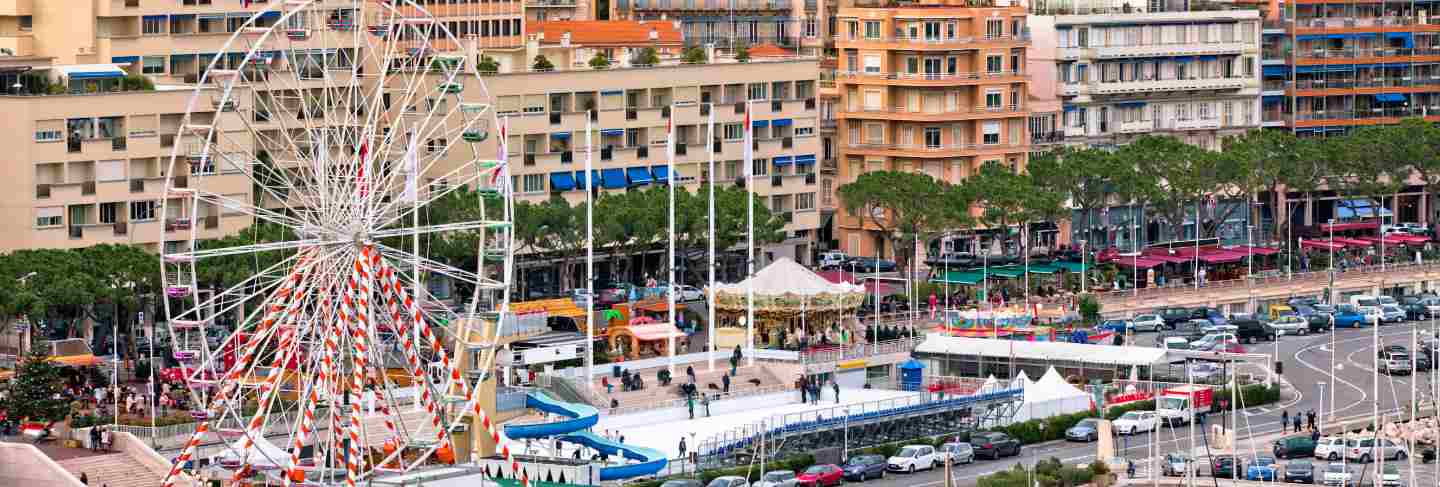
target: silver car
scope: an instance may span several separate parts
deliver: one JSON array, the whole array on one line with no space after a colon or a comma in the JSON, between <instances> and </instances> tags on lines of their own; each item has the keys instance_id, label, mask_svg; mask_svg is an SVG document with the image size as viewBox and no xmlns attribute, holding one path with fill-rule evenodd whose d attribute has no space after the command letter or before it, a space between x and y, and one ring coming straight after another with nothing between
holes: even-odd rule
<instances>
[{"instance_id":1,"label":"silver car","mask_svg":"<svg viewBox=\"0 0 1440 487\"><path fill-rule=\"evenodd\" d=\"M1286 315L1277 318L1269 323L1272 328L1280 335L1303 335L1309 332L1309 324L1306 319L1296 315Z\"/></svg>"},{"instance_id":2,"label":"silver car","mask_svg":"<svg viewBox=\"0 0 1440 487\"><path fill-rule=\"evenodd\" d=\"M1382 321L1386 323L1399 323L1405 321L1405 312L1403 308L1396 304L1385 304L1381 306Z\"/></svg>"},{"instance_id":3,"label":"silver car","mask_svg":"<svg viewBox=\"0 0 1440 487\"><path fill-rule=\"evenodd\" d=\"M1162 330L1165 326L1164 319L1158 315L1152 314L1143 314L1135 316L1132 320L1133 327L1135 331L1152 331L1157 332Z\"/></svg>"},{"instance_id":4,"label":"silver car","mask_svg":"<svg viewBox=\"0 0 1440 487\"><path fill-rule=\"evenodd\" d=\"M755 482L751 487L796 487L799 483L796 475L793 471L785 470L774 471L766 472L759 481Z\"/></svg>"},{"instance_id":5,"label":"silver car","mask_svg":"<svg viewBox=\"0 0 1440 487\"><path fill-rule=\"evenodd\" d=\"M969 464L974 462L974 451L969 443L955 442L943 444L939 450L941 460L947 460L953 464Z\"/></svg>"}]
</instances>

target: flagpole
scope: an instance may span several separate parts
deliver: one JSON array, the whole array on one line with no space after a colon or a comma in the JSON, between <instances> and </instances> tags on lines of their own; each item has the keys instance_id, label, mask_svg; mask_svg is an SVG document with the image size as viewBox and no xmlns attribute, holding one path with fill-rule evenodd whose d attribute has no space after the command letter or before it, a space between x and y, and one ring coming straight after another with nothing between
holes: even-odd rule
<instances>
[{"instance_id":1,"label":"flagpole","mask_svg":"<svg viewBox=\"0 0 1440 487\"><path fill-rule=\"evenodd\" d=\"M675 328L676 321L675 270L675 183L676 175L674 166L676 151L676 136L672 115L667 126L667 158L668 218L668 269L667 312L670 325ZM672 377L675 371L675 336L674 332L668 332L667 349L669 358L668 369ZM670 113L674 114L674 108L672 104Z\"/></svg>"},{"instance_id":2,"label":"flagpole","mask_svg":"<svg viewBox=\"0 0 1440 487\"><path fill-rule=\"evenodd\" d=\"M595 300L594 289L593 207L594 182L593 177L593 133L589 113L586 115L586 153L584 171L586 197L586 288L587 292L586 307L586 337L587 349L585 365L586 369L586 384L590 389L594 390L594 304Z\"/></svg>"},{"instance_id":3,"label":"flagpole","mask_svg":"<svg viewBox=\"0 0 1440 487\"><path fill-rule=\"evenodd\" d=\"M707 345L709 371L713 372L715 364L715 265L715 186L714 182L716 178L715 167L715 152L712 147L708 151L708 219L709 233L708 272L709 284L707 291ZM709 107L707 144L713 144L714 138L714 106L712 102Z\"/></svg>"},{"instance_id":4,"label":"flagpole","mask_svg":"<svg viewBox=\"0 0 1440 487\"><path fill-rule=\"evenodd\" d=\"M420 178L416 137L412 135L410 143L410 165L411 180L408 188L411 194L412 210L411 216L412 226L412 246L413 252L411 256L412 274L412 294L418 307L424 295L421 291L421 268L419 259L421 254L420 245L420 222L419 218L420 208L418 182ZM460 339L468 342L470 337L464 336ZM418 328L415 332L417 339L414 343L418 343ZM363 160L361 164L367 164ZM412 134L414 133L412 123Z\"/></svg>"},{"instance_id":5,"label":"flagpole","mask_svg":"<svg viewBox=\"0 0 1440 487\"><path fill-rule=\"evenodd\" d=\"M753 181L754 172L753 161L753 150L754 136L751 116L753 104L747 100L746 105L744 127L744 171L746 176L747 218L747 264L746 287L746 331L747 365L753 365L755 344L754 335L754 285L753 280L755 259L754 244L754 204Z\"/></svg>"}]
</instances>

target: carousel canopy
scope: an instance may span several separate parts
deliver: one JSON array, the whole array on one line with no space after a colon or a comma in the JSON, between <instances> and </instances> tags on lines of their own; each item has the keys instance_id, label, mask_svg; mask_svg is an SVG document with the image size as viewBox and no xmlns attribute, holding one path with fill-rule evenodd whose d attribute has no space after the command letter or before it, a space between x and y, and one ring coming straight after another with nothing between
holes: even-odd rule
<instances>
[{"instance_id":1,"label":"carousel canopy","mask_svg":"<svg viewBox=\"0 0 1440 487\"><path fill-rule=\"evenodd\" d=\"M754 292L757 296L770 295L786 295L813 296L828 294L864 293L864 287L849 283L833 283L788 258L782 257L757 272L752 278L733 284L716 284L716 291L722 294L746 294L747 288L753 284Z\"/></svg>"}]
</instances>

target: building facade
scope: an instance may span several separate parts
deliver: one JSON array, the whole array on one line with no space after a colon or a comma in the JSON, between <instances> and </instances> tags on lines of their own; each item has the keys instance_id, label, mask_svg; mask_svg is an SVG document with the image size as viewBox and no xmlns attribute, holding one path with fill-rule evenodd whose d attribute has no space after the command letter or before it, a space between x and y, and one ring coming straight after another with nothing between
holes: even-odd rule
<instances>
[{"instance_id":1,"label":"building facade","mask_svg":"<svg viewBox=\"0 0 1440 487\"><path fill-rule=\"evenodd\" d=\"M1031 17L1036 49L1054 49L1054 68L1046 82L1056 84L1055 93L1063 104L1060 121L1066 145L1101 146L1122 145L1144 134L1166 134L1211 150L1219 150L1223 139L1260 126L1261 114L1260 20L1256 10L1157 12L1115 12L1109 13Z\"/></svg>"},{"instance_id":2,"label":"building facade","mask_svg":"<svg viewBox=\"0 0 1440 487\"><path fill-rule=\"evenodd\" d=\"M1026 49L1029 38L1023 6L969 6L976 3L947 0L901 7L880 3L839 7L837 15L835 106L838 186L854 180L864 172L886 170L922 172L942 181L958 182L979 171L983 164L998 164L1015 171L1023 171L1030 149L1028 84ZM879 255L889 258L894 254L867 219L837 210L833 231L841 249L853 255Z\"/></svg>"},{"instance_id":3,"label":"building facade","mask_svg":"<svg viewBox=\"0 0 1440 487\"><path fill-rule=\"evenodd\" d=\"M689 46L711 44L726 50L741 45L754 46L767 44L816 56L824 44L828 22L827 12L834 12L834 5L825 5L838 0L610 0L605 14L614 19L655 20L673 20L679 25Z\"/></svg>"}]
</instances>

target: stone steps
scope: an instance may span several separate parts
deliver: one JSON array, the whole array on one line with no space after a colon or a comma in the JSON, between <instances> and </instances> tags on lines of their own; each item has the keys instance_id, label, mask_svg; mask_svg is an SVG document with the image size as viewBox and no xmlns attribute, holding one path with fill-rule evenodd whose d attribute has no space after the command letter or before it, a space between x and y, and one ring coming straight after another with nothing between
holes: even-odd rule
<instances>
[{"instance_id":1,"label":"stone steps","mask_svg":"<svg viewBox=\"0 0 1440 487\"><path fill-rule=\"evenodd\" d=\"M87 475L90 487L153 487L161 485L163 479L136 462L123 452L103 455L67 459L57 462L67 471L78 479L82 472Z\"/></svg>"}]
</instances>

